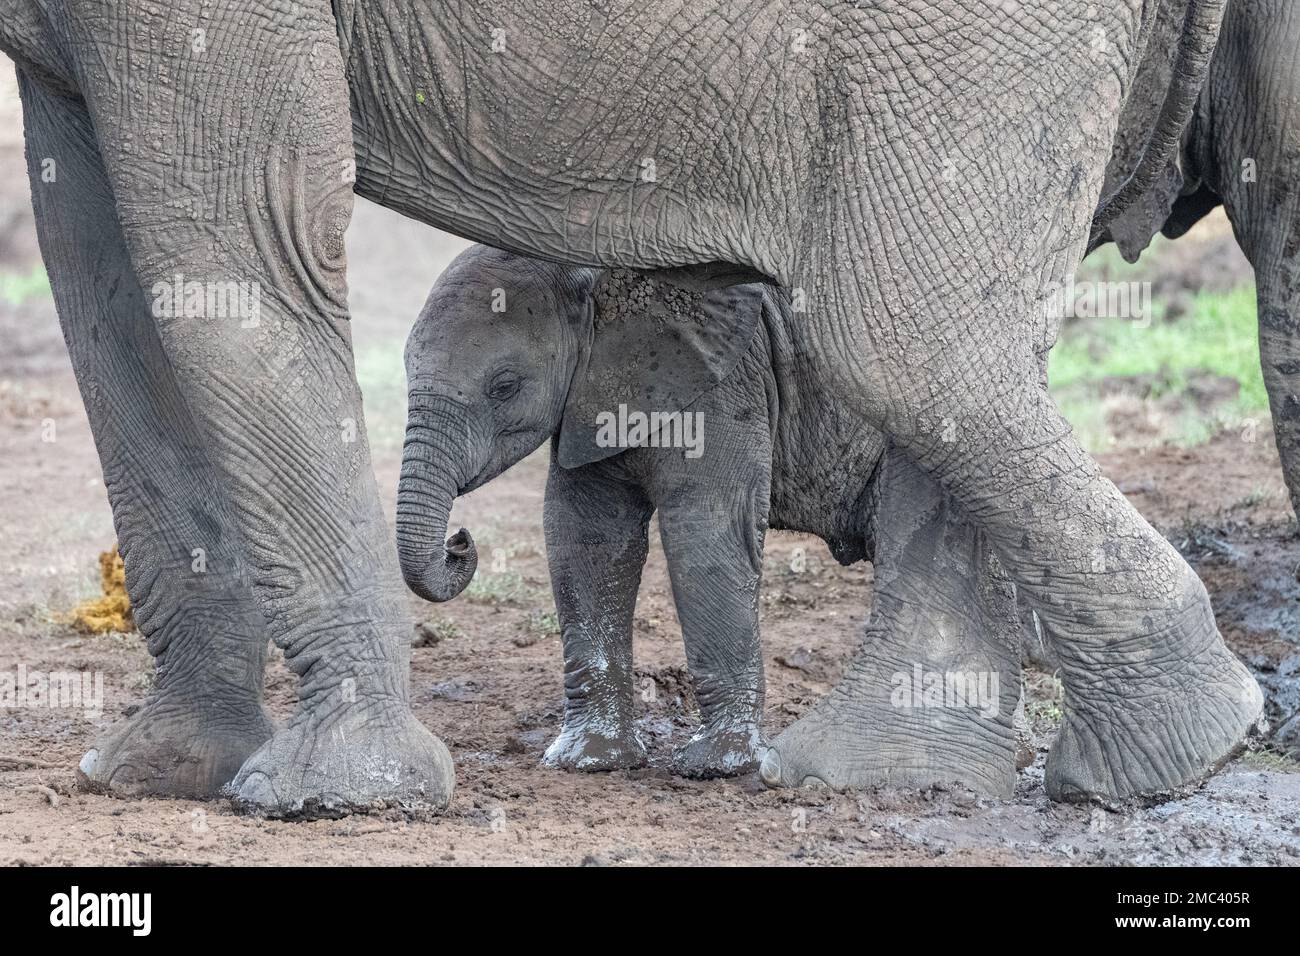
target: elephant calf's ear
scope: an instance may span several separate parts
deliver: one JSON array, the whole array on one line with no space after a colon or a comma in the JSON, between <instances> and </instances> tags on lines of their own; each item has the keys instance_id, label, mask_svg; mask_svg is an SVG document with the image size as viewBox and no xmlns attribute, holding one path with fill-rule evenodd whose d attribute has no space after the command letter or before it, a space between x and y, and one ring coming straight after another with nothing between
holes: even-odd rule
<instances>
[{"instance_id":1,"label":"elephant calf's ear","mask_svg":"<svg viewBox=\"0 0 1300 956\"><path fill-rule=\"evenodd\" d=\"M627 447L602 439L602 424L617 420L623 405L628 412L663 413L681 412L723 380L737 365L749 347L762 319L763 287L755 283L704 291L685 289L654 275L615 269L605 272L596 287L594 327L591 344L572 381L562 421L558 446L558 459L561 467L572 468L615 455ZM653 432L649 430L637 444L648 445Z\"/></svg>"}]
</instances>

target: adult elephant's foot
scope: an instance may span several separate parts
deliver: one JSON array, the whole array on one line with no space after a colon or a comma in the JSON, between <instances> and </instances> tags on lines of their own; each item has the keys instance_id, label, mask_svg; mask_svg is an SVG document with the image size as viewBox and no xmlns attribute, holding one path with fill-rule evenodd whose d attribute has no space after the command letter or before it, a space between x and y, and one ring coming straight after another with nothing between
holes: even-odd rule
<instances>
[{"instance_id":1,"label":"adult elephant's foot","mask_svg":"<svg viewBox=\"0 0 1300 956\"><path fill-rule=\"evenodd\" d=\"M318 721L310 710L301 712L246 761L228 788L236 808L273 817L328 817L394 808L409 812L437 812L449 805L454 787L454 770L447 747L412 715L403 701L352 703Z\"/></svg>"},{"instance_id":2,"label":"adult elephant's foot","mask_svg":"<svg viewBox=\"0 0 1300 956\"><path fill-rule=\"evenodd\" d=\"M160 796L196 799L214 798L235 775L245 760L271 737L275 728L257 700L236 706L231 702L205 702L172 696L151 698L135 714L111 727L81 759L77 772L78 784L86 790L123 796Z\"/></svg>"},{"instance_id":3,"label":"adult elephant's foot","mask_svg":"<svg viewBox=\"0 0 1300 956\"><path fill-rule=\"evenodd\" d=\"M1047 760L1046 785L1049 795L1058 800L1115 803L1169 799L1200 783L1240 751L1253 728L1262 727L1263 696L1255 679L1221 641L1201 582L1189 568L1183 607L1165 617L1165 623L1138 637L1117 639L1090 648L1086 657L1076 648L1061 648L1065 692L1064 722ZM1161 622L1149 614L1143 622L1149 626Z\"/></svg>"},{"instance_id":4,"label":"adult elephant's foot","mask_svg":"<svg viewBox=\"0 0 1300 956\"><path fill-rule=\"evenodd\" d=\"M568 717L560 733L547 749L541 761L543 766L559 769L593 772L641 768L648 763L648 755L630 720L602 720L589 717L582 719Z\"/></svg>"},{"instance_id":5,"label":"adult elephant's foot","mask_svg":"<svg viewBox=\"0 0 1300 956\"><path fill-rule=\"evenodd\" d=\"M759 766L763 746L758 719L741 723L731 723L721 727L704 725L683 745L673 751L673 772L688 778L709 779L734 776L751 772Z\"/></svg>"},{"instance_id":6,"label":"adult elephant's foot","mask_svg":"<svg viewBox=\"0 0 1300 956\"><path fill-rule=\"evenodd\" d=\"M859 648L847 674L823 701L777 736L761 760L760 777L768 787L826 786L838 790L878 787L921 789L933 786L959 785L991 797L1010 797L1015 779L1015 737L1012 721L1018 693L1017 673L1009 661L975 668L936 669L923 663L881 659L871 634Z\"/></svg>"}]
</instances>

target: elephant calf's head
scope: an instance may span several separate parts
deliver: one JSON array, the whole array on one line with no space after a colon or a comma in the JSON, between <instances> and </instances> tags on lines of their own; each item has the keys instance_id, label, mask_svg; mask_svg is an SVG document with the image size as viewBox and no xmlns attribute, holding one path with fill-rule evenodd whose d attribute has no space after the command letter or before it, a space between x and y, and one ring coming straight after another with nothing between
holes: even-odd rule
<instances>
[{"instance_id":1,"label":"elephant calf's head","mask_svg":"<svg viewBox=\"0 0 1300 956\"><path fill-rule=\"evenodd\" d=\"M709 291L688 290L647 275L621 270L602 271L561 266L477 245L459 256L436 282L407 341L408 421L398 500L398 548L405 580L416 593L434 602L451 599L470 583L477 561L472 539L465 529L443 542L453 499L489 481L558 433L557 456L561 467L579 467L625 450L600 440L598 424L602 413L617 413L620 407L663 414L682 410L726 377L746 351L761 320L762 287L748 284Z\"/></svg>"}]
</instances>

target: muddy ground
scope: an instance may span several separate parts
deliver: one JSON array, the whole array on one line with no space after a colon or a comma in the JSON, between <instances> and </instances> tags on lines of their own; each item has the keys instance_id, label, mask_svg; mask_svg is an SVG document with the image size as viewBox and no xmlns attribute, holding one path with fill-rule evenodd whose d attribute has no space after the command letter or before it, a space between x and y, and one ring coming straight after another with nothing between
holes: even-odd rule
<instances>
[{"instance_id":1,"label":"muddy ground","mask_svg":"<svg viewBox=\"0 0 1300 956\"><path fill-rule=\"evenodd\" d=\"M1059 689L1049 674L1030 674L1030 712L1039 753L1009 802L986 801L963 792L837 794L764 790L753 777L703 783L674 778L663 769L669 753L691 731L692 695L656 535L636 615L636 657L643 690L641 729L654 757L649 769L601 776L539 770L538 758L560 724L560 650L547 583L540 519L545 462L540 453L459 504L453 519L473 529L484 554L479 581L467 597L435 610L412 597L412 609L425 626L413 651L412 695L416 713L452 749L459 787L449 812L435 821L409 821L395 815L302 823L271 822L235 815L224 802L134 801L81 793L73 787L73 767L99 731L143 698L151 684L151 662L136 634L82 635L61 620L68 609L97 590L97 555L115 540L98 463L48 294L14 279L0 296L0 672L82 670L105 675L104 713L36 707L0 710L0 757L30 757L50 766L13 769L0 760L0 864L765 863L1300 864L1300 775L1295 762L1270 749L1246 755L1188 799L1126 814L1050 804L1041 783L1043 757L1059 717ZM1208 585L1224 635L1266 686L1275 727L1300 709L1300 650L1297 645L1299 543L1268 429L1229 431L1191 450L1158 445L1133 421L1115 426L1144 438L1103 457L1106 471L1151 521L1184 551ZM433 278L462 243L362 203L348 237L358 364L381 489L392 514L402 427L401 342ZM871 567L840 568L817 539L774 533L769 540L763 602L769 731L774 733L804 712L837 679L871 603ZM25 277L39 261L31 228L11 79L0 63L0 276ZM1244 268L1220 228L1179 260L1177 274L1219 283ZM294 706L294 683L279 659L266 675L269 706L281 717Z\"/></svg>"}]
</instances>

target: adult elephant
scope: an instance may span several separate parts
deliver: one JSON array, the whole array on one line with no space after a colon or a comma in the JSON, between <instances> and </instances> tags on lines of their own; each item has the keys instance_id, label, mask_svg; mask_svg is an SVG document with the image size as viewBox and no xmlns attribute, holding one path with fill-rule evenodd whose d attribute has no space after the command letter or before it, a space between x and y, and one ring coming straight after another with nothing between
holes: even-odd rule
<instances>
[{"instance_id":1,"label":"adult elephant","mask_svg":"<svg viewBox=\"0 0 1300 956\"><path fill-rule=\"evenodd\" d=\"M810 346L856 412L893 435L904 453L981 526L1057 648L1066 690L1066 713L1046 778L1054 797L1115 799L1166 793L1209 774L1237 748L1261 707L1259 688L1222 643L1200 580L1083 453L1042 384L1041 355L1053 337L1039 300L1082 256L1121 118L1143 130L1102 210L1102 226L1147 192L1188 122L1218 30L1223 0L978 2L967 0L689 4L295 0L157 5L141 0L0 0L0 45L18 60L40 240L102 458L139 622L159 665L154 696L82 760L90 784L133 791L210 793L230 775L237 800L273 813L447 803L454 780L447 751L408 710L408 612L370 467L350 349L342 239L356 191L434 225L513 251L592 265L677 268L684 282L733 281L717 264L735 264L788 285L806 306ZM833 695L783 734L763 765L768 782L875 783L900 715L872 680L874 646L863 646ZM301 678L299 711L269 738L258 695L266 631ZM985 755L976 732L939 747L924 769L938 781ZM1167 81L1136 107L1136 80L1162 64ZM223 309L218 292L235 284L257 308ZM945 640L942 633L898 634L896 644ZM460 545L435 559L463 563Z\"/></svg>"}]
</instances>

